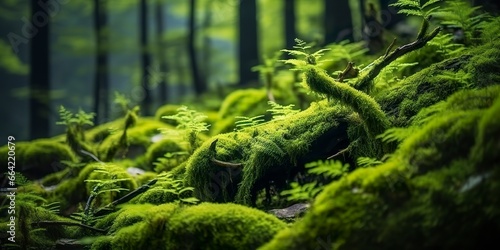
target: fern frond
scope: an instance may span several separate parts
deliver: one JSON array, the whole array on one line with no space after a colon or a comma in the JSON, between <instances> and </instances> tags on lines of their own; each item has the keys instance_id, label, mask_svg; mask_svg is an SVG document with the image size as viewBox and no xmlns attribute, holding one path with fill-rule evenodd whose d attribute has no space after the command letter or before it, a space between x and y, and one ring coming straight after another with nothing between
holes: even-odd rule
<instances>
[{"instance_id":1,"label":"fern frond","mask_svg":"<svg viewBox=\"0 0 500 250\"><path fill-rule=\"evenodd\" d=\"M241 130L242 129L256 126L264 123L265 122L264 115L260 115L253 117L237 116L234 118L238 120L235 122L235 126L237 130Z\"/></svg>"},{"instance_id":2,"label":"fern frond","mask_svg":"<svg viewBox=\"0 0 500 250\"><path fill-rule=\"evenodd\" d=\"M418 16L422 16L423 18L424 14L421 12L423 11L411 9L402 9L398 11L398 14L405 14L409 16L411 15Z\"/></svg>"},{"instance_id":3,"label":"fern frond","mask_svg":"<svg viewBox=\"0 0 500 250\"><path fill-rule=\"evenodd\" d=\"M301 110L295 110L293 109L294 105L292 104L285 106L279 104L272 101L269 101L268 104L273 108L266 110L272 114L273 120L280 120L284 119L289 116L295 114L299 112Z\"/></svg>"},{"instance_id":4,"label":"fern frond","mask_svg":"<svg viewBox=\"0 0 500 250\"><path fill-rule=\"evenodd\" d=\"M279 51L284 52L290 54L288 55L299 56L306 56L309 54L301 51L295 50L293 50L283 49Z\"/></svg>"},{"instance_id":5,"label":"fern frond","mask_svg":"<svg viewBox=\"0 0 500 250\"><path fill-rule=\"evenodd\" d=\"M387 143L390 142L401 142L408 137L414 133L413 129L409 128L398 128L394 127L394 128L387 129L384 133L381 134L376 137L378 139L382 139L380 140Z\"/></svg>"},{"instance_id":6,"label":"fern frond","mask_svg":"<svg viewBox=\"0 0 500 250\"><path fill-rule=\"evenodd\" d=\"M403 8L403 7L405 8L409 7L418 8L416 9L420 8L420 1L418 0L398 0L398 2L389 5L391 6Z\"/></svg>"},{"instance_id":7,"label":"fern frond","mask_svg":"<svg viewBox=\"0 0 500 250\"><path fill-rule=\"evenodd\" d=\"M363 168L367 167L371 167L382 164L383 162L373 158L365 157L360 157L357 159L357 163L359 167L363 167Z\"/></svg>"},{"instance_id":8,"label":"fern frond","mask_svg":"<svg viewBox=\"0 0 500 250\"><path fill-rule=\"evenodd\" d=\"M441 1L442 0L430 0L428 1L424 4L423 4L421 8L423 9L427 8L427 7L437 3Z\"/></svg>"}]
</instances>

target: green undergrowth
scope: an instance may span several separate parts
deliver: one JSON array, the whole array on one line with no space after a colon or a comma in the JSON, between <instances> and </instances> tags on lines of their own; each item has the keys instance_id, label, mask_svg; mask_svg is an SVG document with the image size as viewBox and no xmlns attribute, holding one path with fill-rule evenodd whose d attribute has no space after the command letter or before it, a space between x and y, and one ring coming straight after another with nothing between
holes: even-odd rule
<instances>
[{"instance_id":1,"label":"green undergrowth","mask_svg":"<svg viewBox=\"0 0 500 250\"><path fill-rule=\"evenodd\" d=\"M287 118L296 121L292 124L286 119L273 121L269 123L247 128L240 131L217 135L203 144L189 159L186 166L186 180L189 185L195 188L196 196L207 201L233 201L244 204L252 204L255 197L255 192L262 188L271 181L283 184L286 179L292 177L299 163L307 162L309 158L320 158L328 154L325 149L336 147L335 142L327 147L319 148L315 143L322 135L329 134L333 136L336 132L336 128L347 119L348 110L339 106L331 107L326 102L315 103L308 109L293 115ZM214 162L214 159L238 166L229 166Z\"/></svg>"},{"instance_id":2,"label":"green undergrowth","mask_svg":"<svg viewBox=\"0 0 500 250\"><path fill-rule=\"evenodd\" d=\"M102 220L98 226L110 228L108 235L100 238L92 244L91 249L209 249L255 249L272 238L274 234L285 227L285 223L270 215L255 209L233 204L216 204L205 203L195 206L181 206L172 204L152 205L148 204L140 205L129 205Z\"/></svg>"},{"instance_id":3,"label":"green undergrowth","mask_svg":"<svg viewBox=\"0 0 500 250\"><path fill-rule=\"evenodd\" d=\"M376 167L359 169L338 181L331 183L318 197L312 205L312 209L304 219L277 234L275 239L260 249L311 249L322 246L332 249L435 249L480 248L492 243L495 239L494 235L500 231L500 201L497 197L499 190L498 179L500 175L498 161L490 161L498 158L496 153L500 148L499 139L498 120L491 115L500 109L499 87L495 86L481 90L462 91L450 97L446 103L435 104L440 108L449 107L431 115L427 112L427 122L403 141L398 149L388 161ZM467 96L477 98L482 101L459 106L452 105ZM496 94L496 102L491 100Z\"/></svg>"}]
</instances>

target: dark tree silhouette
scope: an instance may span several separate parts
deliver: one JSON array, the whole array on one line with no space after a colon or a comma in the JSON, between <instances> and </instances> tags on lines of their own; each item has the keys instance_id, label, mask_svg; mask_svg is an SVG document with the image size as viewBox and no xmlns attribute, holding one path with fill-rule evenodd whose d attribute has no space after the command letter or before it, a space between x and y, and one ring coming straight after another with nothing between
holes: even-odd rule
<instances>
[{"instance_id":1,"label":"dark tree silhouette","mask_svg":"<svg viewBox=\"0 0 500 250\"><path fill-rule=\"evenodd\" d=\"M205 82L209 79L211 60L211 41L209 36L206 31L205 33L204 31L203 42L203 47L202 45L203 53L202 52L203 58L202 60L203 64L203 70L202 70L204 78L207 79ZM212 7L213 1L206 1L204 17L202 23L202 29L204 30L208 30L212 25Z\"/></svg>"},{"instance_id":2,"label":"dark tree silhouette","mask_svg":"<svg viewBox=\"0 0 500 250\"><path fill-rule=\"evenodd\" d=\"M31 67L30 76L30 138L33 139L45 137L48 137L50 128L49 119L49 115L51 111L50 106L50 62L49 57L50 53L49 48L49 37L50 15L45 13L41 6L46 4L49 0L32 0L31 3L32 17L38 17L33 28L34 32L30 42L30 63ZM42 17L44 18L42 23Z\"/></svg>"},{"instance_id":3,"label":"dark tree silhouette","mask_svg":"<svg viewBox=\"0 0 500 250\"><path fill-rule=\"evenodd\" d=\"M165 74L168 69L165 52L165 44L163 39L164 25L166 21L164 17L162 0L156 0L156 18L157 38L158 54L159 70L161 73L159 84L159 100L161 104L166 104L168 97L167 92L168 94L168 87Z\"/></svg>"},{"instance_id":4,"label":"dark tree silhouette","mask_svg":"<svg viewBox=\"0 0 500 250\"><path fill-rule=\"evenodd\" d=\"M142 113L147 116L147 115L151 115L152 109L152 102L153 102L150 90L150 86L148 70L152 69L151 68L151 56L148 45L148 24L147 19L148 15L147 2L146 0L141 0L140 3L139 17L140 23L140 35L141 57L142 80L141 82L144 96L142 102Z\"/></svg>"},{"instance_id":5,"label":"dark tree silhouette","mask_svg":"<svg viewBox=\"0 0 500 250\"><path fill-rule=\"evenodd\" d=\"M196 0L190 0L189 7L189 11L188 34L188 51L192 76L193 85L195 93L198 96L205 92L207 88L206 84L201 74L197 60L196 56L195 45L195 14Z\"/></svg>"},{"instance_id":6,"label":"dark tree silhouette","mask_svg":"<svg viewBox=\"0 0 500 250\"><path fill-rule=\"evenodd\" d=\"M109 119L109 73L108 52L109 48L108 44L109 42L107 26L107 0L94 0L94 27L96 43L96 64L94 84L94 112L96 113L95 122L97 124L104 119Z\"/></svg>"},{"instance_id":7,"label":"dark tree silhouette","mask_svg":"<svg viewBox=\"0 0 500 250\"><path fill-rule=\"evenodd\" d=\"M256 13L257 15L257 9L256 0L244 0L240 2L239 9L239 70L240 84L244 85L245 84L258 81L258 72L252 71L252 67L256 66L259 62L258 58L258 47L257 24Z\"/></svg>"},{"instance_id":8,"label":"dark tree silhouette","mask_svg":"<svg viewBox=\"0 0 500 250\"><path fill-rule=\"evenodd\" d=\"M325 33L324 40L325 44L347 40L353 41L353 33L351 12L349 4L349 0L324 0L324 25Z\"/></svg>"},{"instance_id":9,"label":"dark tree silhouette","mask_svg":"<svg viewBox=\"0 0 500 250\"><path fill-rule=\"evenodd\" d=\"M297 38L295 21L296 23L296 15L295 0L283 0L285 1L284 5L285 27L285 32L286 48L288 49L292 49L295 44L295 38Z\"/></svg>"}]
</instances>

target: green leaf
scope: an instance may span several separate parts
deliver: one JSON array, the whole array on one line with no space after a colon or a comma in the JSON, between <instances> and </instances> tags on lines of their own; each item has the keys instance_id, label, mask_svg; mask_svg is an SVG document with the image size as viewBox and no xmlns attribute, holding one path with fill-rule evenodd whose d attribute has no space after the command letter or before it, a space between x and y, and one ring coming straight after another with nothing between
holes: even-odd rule
<instances>
[{"instance_id":1,"label":"green leaf","mask_svg":"<svg viewBox=\"0 0 500 250\"><path fill-rule=\"evenodd\" d=\"M442 0L429 0L424 4L423 4L421 8L424 9L429 6L437 3L441 1Z\"/></svg>"}]
</instances>

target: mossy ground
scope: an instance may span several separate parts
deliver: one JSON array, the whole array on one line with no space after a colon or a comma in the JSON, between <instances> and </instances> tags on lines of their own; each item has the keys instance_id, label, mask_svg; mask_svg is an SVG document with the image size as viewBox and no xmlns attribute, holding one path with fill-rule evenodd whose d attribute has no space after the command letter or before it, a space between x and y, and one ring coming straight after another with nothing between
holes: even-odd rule
<instances>
[{"instance_id":1,"label":"mossy ground","mask_svg":"<svg viewBox=\"0 0 500 250\"><path fill-rule=\"evenodd\" d=\"M227 96L218 111L210 110L211 130L189 134L196 137L175 137L159 129L176 131L176 124L160 117L174 114L179 106L167 105L157 111L155 117L141 117L131 111L124 117L74 136L71 129L65 136L17 143L18 170L31 180L19 188L18 203L19 247L24 248L35 246L45 249L54 248L62 238L81 239L88 236L96 237L81 243L92 249L405 249L466 249L483 248L488 244L498 245L496 237L500 232L499 166L500 138L500 43L485 34L484 44L465 48L457 55L440 54L429 57L420 66L401 71L408 76L386 82L387 76L364 81L365 74L346 82L335 81L329 73L316 66L306 67L303 81L316 95L297 91L294 77L277 75L272 89L258 88L237 90ZM269 214L259 210L288 203L278 192L288 188L292 181L307 181L304 164L328 157L350 164L349 173L329 183L315 199L305 216L288 225ZM277 119L267 112L270 92L278 103L300 105L304 110ZM265 123L235 130L235 116L253 117L264 114ZM68 215L85 213L92 218L71 220L84 225L40 225L42 221L68 222ZM127 189L103 192L88 205L89 197L95 194L96 183L106 183L108 189ZM355 161L360 157L371 157L380 163L364 168ZM402 58L409 61L423 59L422 53L414 53ZM1 162L6 163L7 147L1 147ZM125 199L124 204L110 205L109 210L101 210L105 205ZM438 53L438 47L429 46L424 50ZM262 201L262 192L274 198ZM49 206L58 201L59 210ZM360 82L369 86L357 89ZM4 205L0 213L7 213Z\"/></svg>"}]
</instances>

